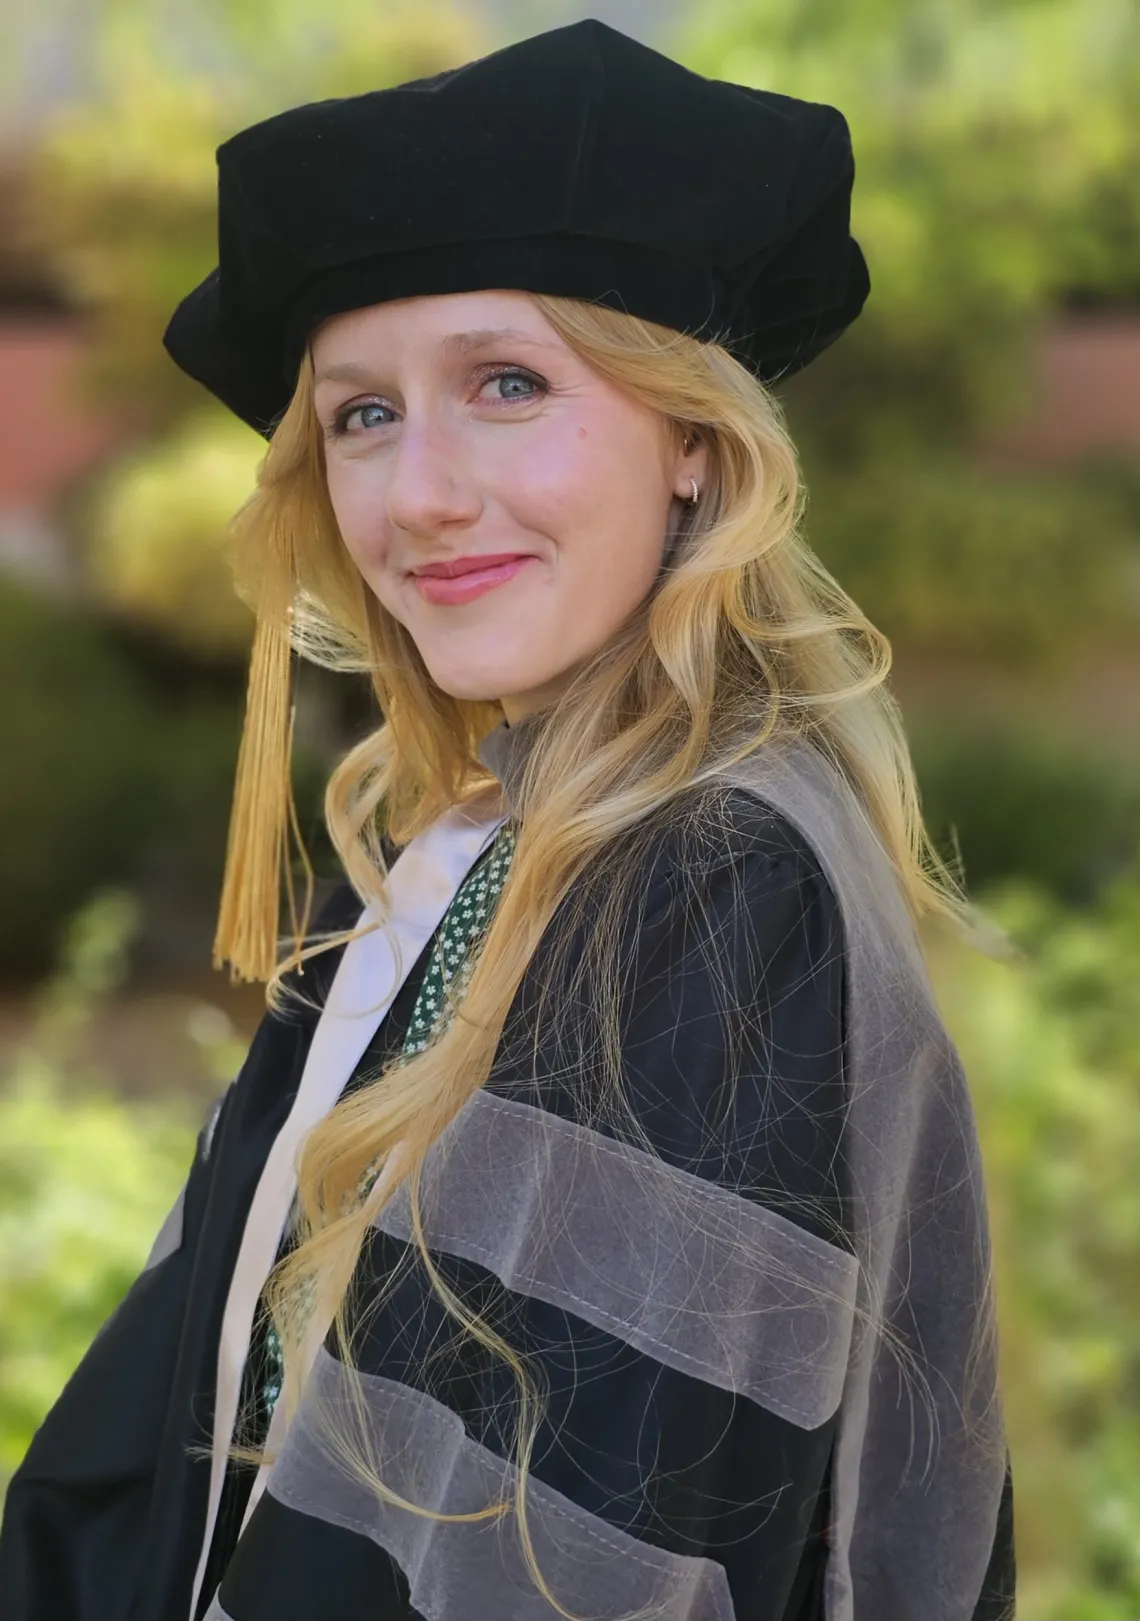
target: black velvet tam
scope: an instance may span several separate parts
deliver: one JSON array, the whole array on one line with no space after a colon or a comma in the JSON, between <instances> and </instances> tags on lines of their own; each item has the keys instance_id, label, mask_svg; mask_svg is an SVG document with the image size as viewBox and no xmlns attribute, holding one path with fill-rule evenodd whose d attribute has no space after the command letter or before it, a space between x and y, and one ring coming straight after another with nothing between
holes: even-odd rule
<instances>
[{"instance_id":1,"label":"black velvet tam","mask_svg":"<svg viewBox=\"0 0 1140 1621\"><path fill-rule=\"evenodd\" d=\"M836 108L703 77L594 19L539 34L448 72L383 90L296 107L241 131L219 147L219 265L176 308L163 340L175 362L266 436L289 402L307 339L322 319L350 309L417 295L507 288L581 298L637 315L725 346L763 380L773 381L805 366L856 318L870 289L865 260L848 227L854 164L847 122Z\"/></svg>"}]
</instances>

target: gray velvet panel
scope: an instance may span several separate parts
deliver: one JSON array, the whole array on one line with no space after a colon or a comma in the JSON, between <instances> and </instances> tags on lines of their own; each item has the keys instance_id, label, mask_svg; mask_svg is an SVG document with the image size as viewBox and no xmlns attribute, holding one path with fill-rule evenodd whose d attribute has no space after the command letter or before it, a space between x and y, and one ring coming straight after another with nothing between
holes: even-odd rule
<instances>
[{"instance_id":1,"label":"gray velvet panel","mask_svg":"<svg viewBox=\"0 0 1140 1621\"><path fill-rule=\"evenodd\" d=\"M513 1290L567 1309L667 1365L749 1398L802 1428L815 1429L836 1411L848 1365L858 1273L856 1258L764 1206L676 1168L651 1155L528 1104L481 1091L470 1100L428 1158L422 1200L425 1234L430 1247L483 1264ZM400 1239L411 1239L409 1200L402 1189L376 1219L378 1228Z\"/></svg>"},{"instance_id":2,"label":"gray velvet panel","mask_svg":"<svg viewBox=\"0 0 1140 1621\"><path fill-rule=\"evenodd\" d=\"M149 1271L178 1250L182 1244L184 1224L184 1211L186 1188L184 1184L164 1221L156 1237L142 1271Z\"/></svg>"},{"instance_id":3,"label":"gray velvet panel","mask_svg":"<svg viewBox=\"0 0 1140 1621\"><path fill-rule=\"evenodd\" d=\"M342 1462L327 1438L330 1429L362 1447L385 1484L414 1504L442 1513L470 1513L511 1495L516 1477L511 1466L469 1438L457 1414L432 1398L395 1381L359 1374L363 1403L352 1403L346 1369L321 1349L282 1451L270 1474L266 1490L289 1508L368 1537L389 1552L409 1579L412 1606L430 1621L554 1621L559 1613L542 1594L526 1568L513 1514L497 1520L444 1523L385 1503ZM602 1621L650 1608L656 1621L735 1621L724 1568L714 1561L663 1552L613 1527L531 1477L527 1493L529 1527L542 1574L563 1607ZM209 1621L223 1621L221 1611L211 1611Z\"/></svg>"}]
</instances>

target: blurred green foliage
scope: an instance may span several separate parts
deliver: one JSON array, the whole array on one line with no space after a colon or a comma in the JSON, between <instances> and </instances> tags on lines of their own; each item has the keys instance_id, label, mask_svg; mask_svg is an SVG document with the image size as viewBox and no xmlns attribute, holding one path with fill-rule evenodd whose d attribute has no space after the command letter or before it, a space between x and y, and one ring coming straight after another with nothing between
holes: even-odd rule
<instances>
[{"instance_id":1,"label":"blurred green foliage","mask_svg":"<svg viewBox=\"0 0 1140 1621\"><path fill-rule=\"evenodd\" d=\"M1140 1204L1140 868L1138 859L1107 887L1095 909L1067 908L1037 886L1012 880L989 892L986 903L1027 950L1027 964L1014 969L953 948L936 958L935 981L947 1024L958 1045L977 1101L994 1235L1006 1402L1014 1464L1021 1614L1028 1621L1130 1621L1140 1613L1140 1305L1136 1265Z\"/></svg>"},{"instance_id":2,"label":"blurred green foliage","mask_svg":"<svg viewBox=\"0 0 1140 1621\"><path fill-rule=\"evenodd\" d=\"M850 123L856 162L851 225L870 263L872 291L864 312L842 340L784 387L793 434L802 449L811 493L808 532L821 555L873 619L898 642L1034 666L1079 658L1094 638L1135 636L1140 627L1140 474L1135 457L1106 458L1102 467L1023 474L1002 470L981 452L992 434L1034 404L1033 343L1058 306L1093 302L1140 308L1140 9L1133 0L809 0L708 0L685 11L672 44L688 64L707 74L836 105Z\"/></svg>"},{"instance_id":3,"label":"blurred green foliage","mask_svg":"<svg viewBox=\"0 0 1140 1621\"><path fill-rule=\"evenodd\" d=\"M0 1488L20 1460L33 1431L94 1336L134 1279L191 1163L197 1124L183 1099L127 1106L115 1094L111 1078L95 1072L84 1056L84 1036L95 1006L121 981L139 910L129 892L109 890L98 893L74 919L65 939L60 970L44 991L34 1032L11 1056L0 1075L0 1418Z\"/></svg>"},{"instance_id":4,"label":"blurred green foliage","mask_svg":"<svg viewBox=\"0 0 1140 1621\"><path fill-rule=\"evenodd\" d=\"M196 910L207 896L211 910L220 885L241 715L239 698L224 686L199 685L76 603L58 603L13 579L0 577L0 686L21 700L0 706L0 758L21 764L3 775L0 816L0 980L28 984L51 969L67 918L100 886L117 882L151 889L161 910ZM299 739L295 748L295 792L301 824L318 876L333 876L338 870L320 812L327 766L318 749Z\"/></svg>"},{"instance_id":5,"label":"blurred green foliage","mask_svg":"<svg viewBox=\"0 0 1140 1621\"><path fill-rule=\"evenodd\" d=\"M1108 640L1119 644L1140 638L1140 462L998 473L963 455L957 462L939 450L920 455L916 445L912 453L865 459L847 473L824 465L810 483L809 530L816 549L855 600L898 644L964 659L983 658L995 668L1064 672Z\"/></svg>"},{"instance_id":6,"label":"blurred green foliage","mask_svg":"<svg viewBox=\"0 0 1140 1621\"><path fill-rule=\"evenodd\" d=\"M20 700L0 704L0 758L19 762L19 770L5 770L0 801L0 890L6 927L0 931L0 971L25 975L44 969L51 961L59 925L97 883L119 880L132 862L139 843L153 827L157 718L129 660L87 614L50 602L31 589L5 579L0 582L0 685Z\"/></svg>"},{"instance_id":7,"label":"blurred green foliage","mask_svg":"<svg viewBox=\"0 0 1140 1621\"><path fill-rule=\"evenodd\" d=\"M228 521L252 491L251 467L265 450L264 440L220 406L217 411L201 410L176 427L156 445L124 458L109 469L89 513L90 573L105 602L125 616L158 626L171 643L195 655L223 656L247 645L252 625L252 613L219 575L224 563Z\"/></svg>"},{"instance_id":8,"label":"blurred green foliage","mask_svg":"<svg viewBox=\"0 0 1140 1621\"><path fill-rule=\"evenodd\" d=\"M1140 142L1140 131L1126 113L1140 83L1140 14L1131 0L1000 0L874 0L856 9L836 0L710 0L687 15L683 39L689 60L704 69L714 64L730 78L836 103L849 116L861 162L855 201L859 225L872 247L884 249L881 283L891 309L915 322L927 323L947 300L1018 304L1079 286L1139 294L1140 200L1127 178ZM986 232L986 252L971 229L949 234L948 222ZM1039 227L1047 221L1055 230L1043 245Z\"/></svg>"},{"instance_id":9,"label":"blurred green foliage","mask_svg":"<svg viewBox=\"0 0 1140 1621\"><path fill-rule=\"evenodd\" d=\"M1045 714L1029 719L973 718L960 710L918 713L910 720L909 737L928 828L945 857L959 853L970 890L985 889L1007 875L1038 883L1060 900L1087 905L1140 851L1140 757L1122 760L1119 749L1063 736Z\"/></svg>"}]
</instances>

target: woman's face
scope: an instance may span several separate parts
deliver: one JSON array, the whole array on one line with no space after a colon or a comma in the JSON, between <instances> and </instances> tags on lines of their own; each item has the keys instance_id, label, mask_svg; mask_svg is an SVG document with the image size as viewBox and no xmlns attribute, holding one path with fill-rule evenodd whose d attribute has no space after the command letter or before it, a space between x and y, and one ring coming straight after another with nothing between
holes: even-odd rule
<instances>
[{"instance_id":1,"label":"woman's face","mask_svg":"<svg viewBox=\"0 0 1140 1621\"><path fill-rule=\"evenodd\" d=\"M492 291L419 297L354 310L325 321L312 339L317 413L323 429L328 489L344 542L368 586L387 610L408 628L434 682L456 698L500 700L510 723L551 702L576 667L603 647L649 591L658 573L668 530L707 468L703 446L684 454L669 440L664 419L599 376L565 344L525 292ZM492 572L432 585L417 570L490 557L514 560Z\"/></svg>"}]
</instances>

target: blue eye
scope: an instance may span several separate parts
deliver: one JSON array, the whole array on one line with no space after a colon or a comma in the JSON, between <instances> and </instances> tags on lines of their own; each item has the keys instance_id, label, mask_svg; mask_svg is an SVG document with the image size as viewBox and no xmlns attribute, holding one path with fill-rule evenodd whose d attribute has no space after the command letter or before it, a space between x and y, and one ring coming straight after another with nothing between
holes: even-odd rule
<instances>
[{"instance_id":1,"label":"blue eye","mask_svg":"<svg viewBox=\"0 0 1140 1621\"><path fill-rule=\"evenodd\" d=\"M389 409L388 407L377 404L366 404L356 409L360 412L362 420L361 425L365 426L369 425L365 420L366 414L370 412L381 412ZM374 422L371 425L380 425Z\"/></svg>"},{"instance_id":2,"label":"blue eye","mask_svg":"<svg viewBox=\"0 0 1140 1621\"><path fill-rule=\"evenodd\" d=\"M351 431L348 426L350 419L359 414L363 419L364 413L387 411L389 407L373 402L367 402L361 405L350 406L337 413L329 430L329 437L338 438ZM385 425L381 423L365 423L362 420L361 427Z\"/></svg>"},{"instance_id":3,"label":"blue eye","mask_svg":"<svg viewBox=\"0 0 1140 1621\"><path fill-rule=\"evenodd\" d=\"M530 386L531 391L524 394L515 393L514 395L502 394L501 398L532 398L534 393L542 392L545 386L538 377L517 368L508 368L491 374L484 381L483 386L490 382L521 382Z\"/></svg>"}]
</instances>

